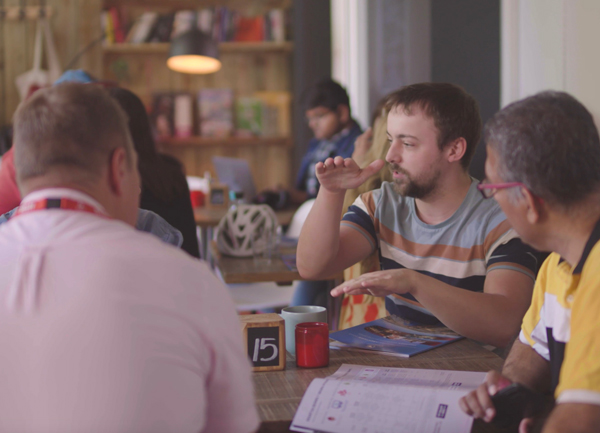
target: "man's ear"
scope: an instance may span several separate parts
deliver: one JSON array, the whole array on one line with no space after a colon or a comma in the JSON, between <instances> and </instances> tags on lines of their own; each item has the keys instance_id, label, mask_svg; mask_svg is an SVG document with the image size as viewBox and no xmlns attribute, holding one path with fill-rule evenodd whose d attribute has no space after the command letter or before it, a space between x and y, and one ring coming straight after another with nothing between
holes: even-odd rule
<instances>
[{"instance_id":1,"label":"man's ear","mask_svg":"<svg viewBox=\"0 0 600 433\"><path fill-rule=\"evenodd\" d=\"M110 157L108 174L111 191L115 194L119 196L123 194L123 180L125 179L129 164L126 151L123 147L119 147L114 149Z\"/></svg>"},{"instance_id":2,"label":"man's ear","mask_svg":"<svg viewBox=\"0 0 600 433\"><path fill-rule=\"evenodd\" d=\"M457 139L446 145L444 150L447 156L448 162L456 162L461 160L465 154L467 149L467 144L466 140L462 137Z\"/></svg>"},{"instance_id":3,"label":"man's ear","mask_svg":"<svg viewBox=\"0 0 600 433\"><path fill-rule=\"evenodd\" d=\"M343 124L347 124L350 120L350 110L348 106L343 104L339 104L341 105L338 105L337 110L336 110L341 123Z\"/></svg>"},{"instance_id":4,"label":"man's ear","mask_svg":"<svg viewBox=\"0 0 600 433\"><path fill-rule=\"evenodd\" d=\"M544 205L542 201L531 193L527 188L521 188L523 196L523 203L522 205L526 207L526 217L528 222L533 225L542 222L546 215L546 210Z\"/></svg>"}]
</instances>

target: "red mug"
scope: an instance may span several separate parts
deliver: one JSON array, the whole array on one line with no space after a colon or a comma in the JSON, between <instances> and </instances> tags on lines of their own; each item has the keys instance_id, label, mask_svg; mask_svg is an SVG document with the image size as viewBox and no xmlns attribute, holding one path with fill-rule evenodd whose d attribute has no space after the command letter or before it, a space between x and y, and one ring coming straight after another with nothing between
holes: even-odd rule
<instances>
[{"instance_id":1,"label":"red mug","mask_svg":"<svg viewBox=\"0 0 600 433\"><path fill-rule=\"evenodd\" d=\"M327 366L329 362L329 331L327 323L319 322L304 322L296 325L295 332L296 356L296 365L299 367L314 368Z\"/></svg>"},{"instance_id":2,"label":"red mug","mask_svg":"<svg viewBox=\"0 0 600 433\"><path fill-rule=\"evenodd\" d=\"M200 207L204 205L204 201L205 195L202 191L196 190L192 190L194 191L190 191L190 197L192 208L195 208Z\"/></svg>"}]
</instances>

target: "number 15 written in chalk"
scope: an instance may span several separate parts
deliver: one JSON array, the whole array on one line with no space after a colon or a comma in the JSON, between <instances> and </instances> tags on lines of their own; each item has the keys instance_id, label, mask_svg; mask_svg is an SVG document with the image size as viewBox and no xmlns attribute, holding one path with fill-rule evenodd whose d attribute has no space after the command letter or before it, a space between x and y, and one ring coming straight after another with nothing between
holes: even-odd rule
<instances>
[{"instance_id":1,"label":"number 15 written in chalk","mask_svg":"<svg viewBox=\"0 0 600 433\"><path fill-rule=\"evenodd\" d=\"M271 347L273 351L272 355L268 358L262 357L260 359L261 362L267 362L275 359L278 355L278 349L277 345L273 343L269 343L268 341L276 341L276 338L256 338L254 344L254 348L252 360L253 362L257 362L259 359L259 352L263 351Z\"/></svg>"}]
</instances>

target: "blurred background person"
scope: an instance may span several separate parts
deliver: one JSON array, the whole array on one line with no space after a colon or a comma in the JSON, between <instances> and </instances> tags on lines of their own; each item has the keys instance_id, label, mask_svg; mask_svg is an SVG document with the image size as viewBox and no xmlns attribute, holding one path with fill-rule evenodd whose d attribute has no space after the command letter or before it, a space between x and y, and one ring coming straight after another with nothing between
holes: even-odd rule
<instances>
[{"instance_id":1,"label":"blurred background person","mask_svg":"<svg viewBox=\"0 0 600 433\"><path fill-rule=\"evenodd\" d=\"M130 132L138 158L138 167L141 178L141 185L140 208L153 211L182 233L183 237L182 249L195 257L199 257L199 249L193 212L188 185L181 164L175 159L157 151L148 115L142 102L135 94L128 90L115 87L107 90L128 115Z\"/></svg>"}]
</instances>

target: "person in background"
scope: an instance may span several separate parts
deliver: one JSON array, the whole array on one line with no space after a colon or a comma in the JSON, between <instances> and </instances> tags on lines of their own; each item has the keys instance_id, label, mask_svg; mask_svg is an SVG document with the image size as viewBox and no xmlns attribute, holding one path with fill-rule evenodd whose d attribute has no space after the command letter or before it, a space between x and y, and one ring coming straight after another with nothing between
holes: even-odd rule
<instances>
[{"instance_id":1,"label":"person in background","mask_svg":"<svg viewBox=\"0 0 600 433\"><path fill-rule=\"evenodd\" d=\"M16 214L0 228L0 365L0 432L159 432L248 433L256 430L259 422L254 400L249 361L244 350L237 315L226 287L214 275L207 265L135 228L140 188L137 160L125 113L103 88L69 82L38 91L18 108L14 118L14 151L17 182L24 196Z\"/></svg>"},{"instance_id":2,"label":"person in background","mask_svg":"<svg viewBox=\"0 0 600 433\"><path fill-rule=\"evenodd\" d=\"M521 242L497 204L483 199L477 189L477 181L469 176L468 168L480 137L481 121L476 101L460 87L449 83L420 83L403 87L389 96L387 104L387 130L390 148L386 156L393 183L384 182L380 189L362 194L339 222L346 190L356 188L384 166L384 161L377 160L362 170L351 158L330 158L315 167L322 187L302 229L297 250L297 263L300 274L305 278L314 279L339 272L377 251L380 256L381 271L366 273L333 289L331 295L362 294L385 296L387 311L408 320L427 324L442 323L461 335L498 347L506 347L516 336L523 316L530 303L537 262L531 250Z\"/></svg>"},{"instance_id":3,"label":"person in background","mask_svg":"<svg viewBox=\"0 0 600 433\"><path fill-rule=\"evenodd\" d=\"M266 203L278 209L283 208L291 204L297 206L312 198L316 197L319 187L319 183L314 170L315 164L328 158L337 156L350 157L354 150L354 143L356 139L362 132L360 126L351 116L350 102L346 90L338 83L330 79L325 79L308 88L304 96L305 113L308 124L314 135L313 139L309 141L308 149L301 162L294 187L290 189L280 189L276 191L263 191L255 201L259 203Z\"/></svg>"},{"instance_id":4,"label":"person in background","mask_svg":"<svg viewBox=\"0 0 600 433\"><path fill-rule=\"evenodd\" d=\"M351 158L363 169L376 160L385 158L390 146L387 136L387 112L385 108L387 97L383 97L379 102L372 116L371 127L358 137L355 143L355 148ZM341 308L339 329L344 329L378 319L386 316L386 312L384 298L365 294L363 295L344 295ZM344 214L361 194L380 188L383 182L388 182L392 180L391 172L387 170L381 170L369 178L359 187L346 191L343 207ZM377 252L373 252L369 257L344 270L344 280L350 280L368 272L380 271L379 258Z\"/></svg>"},{"instance_id":5,"label":"person in background","mask_svg":"<svg viewBox=\"0 0 600 433\"><path fill-rule=\"evenodd\" d=\"M497 414L489 396L515 381L538 391L553 393L557 403L541 429L546 433L555 432L590 433L599 431L600 421L600 274L600 140L593 117L581 103L567 93L547 91L511 104L495 114L486 126L485 139L487 146L486 179L479 187L485 196L494 198L524 241L542 251L552 251L539 271L530 308L524 317L519 338L512 347L502 371L488 373L485 383L459 401L466 413L490 422ZM539 426L534 419L521 420L520 433Z\"/></svg>"},{"instance_id":6,"label":"person in background","mask_svg":"<svg viewBox=\"0 0 600 433\"><path fill-rule=\"evenodd\" d=\"M275 193L264 192L259 195L256 201L260 203L267 203L276 208L282 208L290 204L297 206L309 199L316 197L319 189L319 183L314 168L316 163L335 156L350 157L354 150L354 143L356 139L362 132L360 126L351 116L350 102L346 90L338 83L330 79L324 79L308 89L304 96L304 101L306 109L305 113L308 124L315 136L309 143L307 152L301 162L294 188L286 190L281 189ZM315 281L300 281L290 302L290 306L305 305L314 305L327 306L327 290L329 286L329 281L323 280Z\"/></svg>"},{"instance_id":7,"label":"person in background","mask_svg":"<svg viewBox=\"0 0 600 433\"><path fill-rule=\"evenodd\" d=\"M160 216L183 235L182 249L195 257L199 257L199 249L194 218L187 181L180 163L175 159L167 155L157 152L148 116L141 100L132 92L122 88L115 87L107 89L109 93L119 104L128 116L130 133L138 156L138 167L141 178L142 190L140 198L140 208L152 211Z\"/></svg>"}]
</instances>

